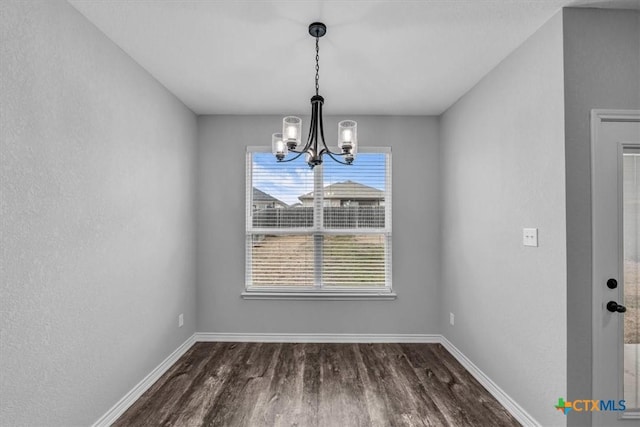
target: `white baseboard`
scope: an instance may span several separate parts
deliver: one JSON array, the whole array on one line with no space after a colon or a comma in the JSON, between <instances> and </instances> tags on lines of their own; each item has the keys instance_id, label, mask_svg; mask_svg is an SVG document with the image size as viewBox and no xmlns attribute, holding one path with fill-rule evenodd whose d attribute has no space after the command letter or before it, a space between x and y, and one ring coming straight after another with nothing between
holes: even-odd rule
<instances>
[{"instance_id":1,"label":"white baseboard","mask_svg":"<svg viewBox=\"0 0 640 427\"><path fill-rule=\"evenodd\" d=\"M195 335L192 335L135 386L99 419L94 423L92 427L108 427L114 422L146 391L182 356L196 343Z\"/></svg>"},{"instance_id":2,"label":"white baseboard","mask_svg":"<svg viewBox=\"0 0 640 427\"><path fill-rule=\"evenodd\" d=\"M448 340L444 336L437 334L318 334L234 333L217 333L197 332L187 340L162 362L98 420L91 427L108 427L120 416L173 365L195 342L275 342L298 343L441 343L478 381L485 388L524 426L539 427L539 423Z\"/></svg>"},{"instance_id":3,"label":"white baseboard","mask_svg":"<svg viewBox=\"0 0 640 427\"><path fill-rule=\"evenodd\" d=\"M514 416L518 422L527 427L537 427L542 426L536 420L481 370L444 336L441 336L441 343L460 363L465 369L471 373L482 386L486 388L489 393Z\"/></svg>"},{"instance_id":4,"label":"white baseboard","mask_svg":"<svg viewBox=\"0 0 640 427\"><path fill-rule=\"evenodd\" d=\"M430 334L313 334L261 333L248 334L242 333L209 333L197 332L195 336L196 341L207 342L273 342L296 343L441 343L442 335Z\"/></svg>"}]
</instances>

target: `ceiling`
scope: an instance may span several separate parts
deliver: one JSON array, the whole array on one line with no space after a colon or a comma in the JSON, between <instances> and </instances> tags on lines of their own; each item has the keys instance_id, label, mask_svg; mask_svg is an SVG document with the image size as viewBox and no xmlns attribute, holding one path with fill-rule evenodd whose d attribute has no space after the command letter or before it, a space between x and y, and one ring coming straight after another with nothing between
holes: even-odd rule
<instances>
[{"instance_id":1,"label":"ceiling","mask_svg":"<svg viewBox=\"0 0 640 427\"><path fill-rule=\"evenodd\" d=\"M639 0L600 1L537 0L310 1L128 0L68 0L74 7L197 114L305 114L310 110L309 99L314 93L315 41L306 31L310 22L321 21L327 25L327 35L320 39L320 94L325 97L325 114L437 115L443 112L563 6L570 5L601 7L638 8Z\"/></svg>"}]
</instances>

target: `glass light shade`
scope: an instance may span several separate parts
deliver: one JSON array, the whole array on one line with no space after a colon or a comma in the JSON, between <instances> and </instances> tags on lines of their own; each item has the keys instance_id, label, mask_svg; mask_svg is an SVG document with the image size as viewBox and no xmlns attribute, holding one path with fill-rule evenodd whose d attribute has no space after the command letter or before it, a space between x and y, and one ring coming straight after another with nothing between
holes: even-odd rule
<instances>
[{"instance_id":1,"label":"glass light shade","mask_svg":"<svg viewBox=\"0 0 640 427\"><path fill-rule=\"evenodd\" d=\"M288 149L287 146L283 140L282 133L274 133L272 136L272 152L278 160L282 160L288 153Z\"/></svg>"},{"instance_id":2,"label":"glass light shade","mask_svg":"<svg viewBox=\"0 0 640 427\"><path fill-rule=\"evenodd\" d=\"M338 145L346 155L345 158L349 163L354 159L357 152L357 122L350 120L345 120L338 123Z\"/></svg>"},{"instance_id":3,"label":"glass light shade","mask_svg":"<svg viewBox=\"0 0 640 427\"><path fill-rule=\"evenodd\" d=\"M289 149L293 150L300 144L301 140L301 133L302 121L300 118L293 116L288 116L283 119L283 131L282 133L283 139Z\"/></svg>"}]
</instances>

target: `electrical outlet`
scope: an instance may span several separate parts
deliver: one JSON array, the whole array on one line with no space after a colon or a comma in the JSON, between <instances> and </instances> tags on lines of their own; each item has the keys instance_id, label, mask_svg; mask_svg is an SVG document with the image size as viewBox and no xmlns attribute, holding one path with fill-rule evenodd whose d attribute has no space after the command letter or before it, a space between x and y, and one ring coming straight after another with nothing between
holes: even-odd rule
<instances>
[{"instance_id":1,"label":"electrical outlet","mask_svg":"<svg viewBox=\"0 0 640 427\"><path fill-rule=\"evenodd\" d=\"M184 324L184 316L181 312L178 317L178 327L181 328Z\"/></svg>"},{"instance_id":2,"label":"electrical outlet","mask_svg":"<svg viewBox=\"0 0 640 427\"><path fill-rule=\"evenodd\" d=\"M450 325L452 325L453 326L455 322L455 317L453 313L450 313Z\"/></svg>"},{"instance_id":3,"label":"electrical outlet","mask_svg":"<svg viewBox=\"0 0 640 427\"><path fill-rule=\"evenodd\" d=\"M536 228L523 228L523 244L524 246L528 246L537 247L538 245L538 229Z\"/></svg>"}]
</instances>

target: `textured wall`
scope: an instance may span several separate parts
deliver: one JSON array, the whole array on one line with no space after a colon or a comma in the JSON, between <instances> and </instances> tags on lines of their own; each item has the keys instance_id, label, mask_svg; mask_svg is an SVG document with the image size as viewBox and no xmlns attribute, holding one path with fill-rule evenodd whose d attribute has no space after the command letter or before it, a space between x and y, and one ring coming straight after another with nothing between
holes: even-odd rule
<instances>
[{"instance_id":1,"label":"textured wall","mask_svg":"<svg viewBox=\"0 0 640 427\"><path fill-rule=\"evenodd\" d=\"M196 117L65 1L0 1L0 133L0 230L1 252L0 275L0 426L70 426L91 424L195 331L195 315L193 175ZM177 314L185 312L185 327L177 329Z\"/></svg>"},{"instance_id":2,"label":"textured wall","mask_svg":"<svg viewBox=\"0 0 640 427\"><path fill-rule=\"evenodd\" d=\"M564 425L565 417L553 409L553 403L566 394L566 279L563 102L562 22L559 13L500 64L444 114L441 120L443 220L443 266L442 331L462 352L543 425ZM521 230L525 227L539 228L539 248L523 247ZM455 326L449 326L448 312L455 313Z\"/></svg>"},{"instance_id":3,"label":"textured wall","mask_svg":"<svg viewBox=\"0 0 640 427\"><path fill-rule=\"evenodd\" d=\"M582 399L591 396L592 333L591 197L590 112L592 108L640 109L640 12L627 10L565 9L563 16L564 35L565 107L567 210L567 255L568 289L567 293L568 351L567 367L568 373L568 399ZM590 424L590 416L573 411L569 416L569 425L583 426Z\"/></svg>"},{"instance_id":4,"label":"textured wall","mask_svg":"<svg viewBox=\"0 0 640 427\"><path fill-rule=\"evenodd\" d=\"M436 118L420 117L352 117L358 121L359 140L362 146L392 146L393 161L393 286L399 297L394 301L286 301L244 300L239 296L244 289L245 235L245 147L249 145L270 145L270 135L281 126L281 116L201 116L198 120L199 135L198 188L198 330L207 332L342 333L438 333L438 299L440 282L438 126ZM328 139L337 138L337 118L325 117L325 127Z\"/></svg>"}]
</instances>

